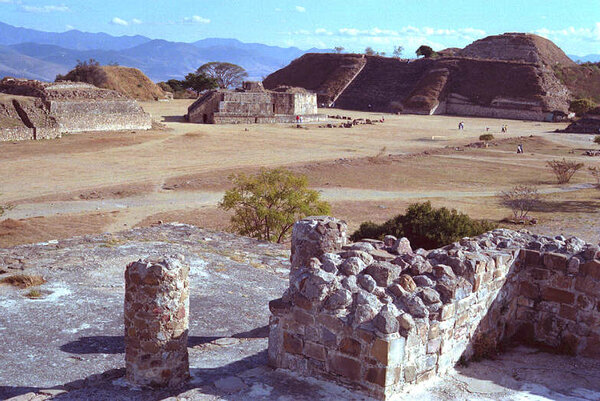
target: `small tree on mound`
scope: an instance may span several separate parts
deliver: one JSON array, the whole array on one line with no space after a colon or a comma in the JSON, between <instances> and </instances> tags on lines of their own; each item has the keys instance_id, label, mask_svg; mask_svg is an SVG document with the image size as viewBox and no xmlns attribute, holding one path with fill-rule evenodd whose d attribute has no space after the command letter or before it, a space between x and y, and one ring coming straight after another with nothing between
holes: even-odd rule
<instances>
[{"instance_id":1,"label":"small tree on mound","mask_svg":"<svg viewBox=\"0 0 600 401\"><path fill-rule=\"evenodd\" d=\"M404 215L399 214L380 225L372 222L362 223L359 229L351 235L351 240L357 241L363 238L380 238L387 234L393 235L397 237L407 237L413 246L428 249L437 248L459 240L464 237L475 236L493 229L497 226L489 221L476 220L461 212L443 207L438 209L432 207L431 202L411 204Z\"/></svg>"},{"instance_id":2,"label":"small tree on mound","mask_svg":"<svg viewBox=\"0 0 600 401\"><path fill-rule=\"evenodd\" d=\"M89 59L88 61L82 61L78 60L77 64L74 69L70 71L65 75L57 74L55 81L59 81L64 80L78 82L85 82L100 87L105 84L108 78L106 72L101 67L99 62L93 59Z\"/></svg>"},{"instance_id":3,"label":"small tree on mound","mask_svg":"<svg viewBox=\"0 0 600 401\"><path fill-rule=\"evenodd\" d=\"M425 45L421 45L415 52L417 56L422 56L425 58L430 58L435 56L436 52L429 46Z\"/></svg>"},{"instance_id":4,"label":"small tree on mound","mask_svg":"<svg viewBox=\"0 0 600 401\"><path fill-rule=\"evenodd\" d=\"M370 46L365 48L364 54L368 56L372 56L376 54L375 50L371 47Z\"/></svg>"},{"instance_id":5,"label":"small tree on mound","mask_svg":"<svg viewBox=\"0 0 600 401\"><path fill-rule=\"evenodd\" d=\"M562 160L553 160L547 162L547 166L550 167L557 178L558 184L563 184L568 183L574 174L583 167L584 167L584 163L580 163L569 161L563 158Z\"/></svg>"},{"instance_id":6,"label":"small tree on mound","mask_svg":"<svg viewBox=\"0 0 600 401\"><path fill-rule=\"evenodd\" d=\"M523 185L513 187L511 190L499 192L498 196L501 204L511 209L513 215L516 220L526 220L528 213L538 205L540 200L540 196L537 190L533 187Z\"/></svg>"},{"instance_id":7,"label":"small tree on mound","mask_svg":"<svg viewBox=\"0 0 600 401\"><path fill-rule=\"evenodd\" d=\"M237 233L258 239L280 243L284 240L295 221L310 215L322 215L331 213L329 204L319 199L319 192L308 189L308 182L306 176L298 176L287 170L281 169L268 170L264 169L258 174L253 176L247 176L242 173L229 176L233 184L233 189L227 191L219 205L223 210L233 210L231 221L232 227Z\"/></svg>"}]
</instances>

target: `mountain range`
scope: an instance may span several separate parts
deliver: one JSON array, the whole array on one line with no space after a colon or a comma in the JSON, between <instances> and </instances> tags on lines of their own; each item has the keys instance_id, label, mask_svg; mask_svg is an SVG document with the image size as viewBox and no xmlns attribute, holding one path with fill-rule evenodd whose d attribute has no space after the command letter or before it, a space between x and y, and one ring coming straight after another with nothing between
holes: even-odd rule
<instances>
[{"instance_id":1,"label":"mountain range","mask_svg":"<svg viewBox=\"0 0 600 401\"><path fill-rule=\"evenodd\" d=\"M114 63L125 66L138 68L154 81L165 81L169 79L180 79L206 62L215 61L231 62L240 65L248 71L250 79L261 80L271 73L286 66L293 60L307 53L330 53L331 49L313 49L304 50L294 47L285 48L255 43L244 43L235 39L209 38L190 43L165 41L138 35L117 37L104 33L91 33L74 30L58 33L17 27L0 22L0 78L6 76L53 81L57 74L64 74L73 68L79 60L95 59L102 64ZM574 60L600 62L600 53L584 56L568 55Z\"/></svg>"},{"instance_id":2,"label":"mountain range","mask_svg":"<svg viewBox=\"0 0 600 401\"><path fill-rule=\"evenodd\" d=\"M92 58L103 64L115 63L124 66L139 68L154 81L165 81L169 79L180 79L206 62L221 61L238 64L248 70L249 78L259 80L271 73L289 64L293 60L308 52L330 52L330 49L313 49L303 50L295 47L285 48L255 43L244 43L235 39L207 38L192 43L176 42L149 38L142 36L112 36L105 33L90 33L73 30L61 33L46 32L16 27L0 22L0 77L7 76L52 81L57 74L64 74L73 68L79 60L87 60Z\"/></svg>"}]
</instances>

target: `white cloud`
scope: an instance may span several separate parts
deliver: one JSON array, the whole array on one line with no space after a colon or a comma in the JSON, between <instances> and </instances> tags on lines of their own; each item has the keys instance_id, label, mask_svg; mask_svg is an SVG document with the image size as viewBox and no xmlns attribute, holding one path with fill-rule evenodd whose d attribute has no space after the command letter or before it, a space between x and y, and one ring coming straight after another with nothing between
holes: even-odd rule
<instances>
[{"instance_id":1,"label":"white cloud","mask_svg":"<svg viewBox=\"0 0 600 401\"><path fill-rule=\"evenodd\" d=\"M135 18L131 20L131 23L137 25L142 24L142 21L139 19Z\"/></svg>"},{"instance_id":2,"label":"white cloud","mask_svg":"<svg viewBox=\"0 0 600 401\"><path fill-rule=\"evenodd\" d=\"M531 31L531 32L550 39L566 38L591 41L596 42L600 42L600 22L596 22L593 27L589 28L576 28L572 26L567 28L553 30L546 28L542 28Z\"/></svg>"},{"instance_id":3,"label":"white cloud","mask_svg":"<svg viewBox=\"0 0 600 401\"><path fill-rule=\"evenodd\" d=\"M111 21L112 24L117 25L123 26L127 26L130 24L127 21L117 17L114 17Z\"/></svg>"},{"instance_id":4,"label":"white cloud","mask_svg":"<svg viewBox=\"0 0 600 401\"><path fill-rule=\"evenodd\" d=\"M69 25L67 25L64 27L68 30L72 30L75 29L73 25L68 24Z\"/></svg>"},{"instance_id":5,"label":"white cloud","mask_svg":"<svg viewBox=\"0 0 600 401\"><path fill-rule=\"evenodd\" d=\"M192 23L207 24L211 22L211 20L197 15L195 15L191 17L185 17L183 20L183 22L188 23Z\"/></svg>"},{"instance_id":6,"label":"white cloud","mask_svg":"<svg viewBox=\"0 0 600 401\"><path fill-rule=\"evenodd\" d=\"M11 3L14 1L10 0L0 0L0 3Z\"/></svg>"},{"instance_id":7,"label":"white cloud","mask_svg":"<svg viewBox=\"0 0 600 401\"><path fill-rule=\"evenodd\" d=\"M23 11L33 13L39 13L62 12L66 12L70 11L69 7L62 5L57 6L53 5L38 6L34 6L22 5L21 8Z\"/></svg>"},{"instance_id":8,"label":"white cloud","mask_svg":"<svg viewBox=\"0 0 600 401\"><path fill-rule=\"evenodd\" d=\"M306 8L302 6L297 5L296 7L295 5L295 10L302 13L306 11Z\"/></svg>"},{"instance_id":9,"label":"white cloud","mask_svg":"<svg viewBox=\"0 0 600 401\"><path fill-rule=\"evenodd\" d=\"M437 50L449 47L461 47L487 35L484 30L470 27L455 29L424 27L417 27L408 25L394 30L376 27L368 29L362 29L351 27L346 27L331 31L321 27L313 31L301 30L289 33L291 37L288 43L295 46L314 46L327 47L342 46L349 50L362 52L369 45L379 51L391 52L396 46L401 45L405 50L404 54L409 55L422 44L428 45Z\"/></svg>"}]
</instances>

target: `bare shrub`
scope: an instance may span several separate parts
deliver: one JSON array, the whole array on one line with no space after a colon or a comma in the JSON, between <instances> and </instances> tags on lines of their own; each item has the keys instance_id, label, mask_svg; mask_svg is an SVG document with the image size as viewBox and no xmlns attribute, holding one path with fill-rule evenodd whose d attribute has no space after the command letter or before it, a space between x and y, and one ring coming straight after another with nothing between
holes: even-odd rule
<instances>
[{"instance_id":1,"label":"bare shrub","mask_svg":"<svg viewBox=\"0 0 600 401\"><path fill-rule=\"evenodd\" d=\"M7 277L0 280L0 284L5 284L9 285L23 289L43 284L47 281L43 277L38 275L33 275L18 274Z\"/></svg>"},{"instance_id":2,"label":"bare shrub","mask_svg":"<svg viewBox=\"0 0 600 401\"><path fill-rule=\"evenodd\" d=\"M562 160L553 160L547 162L547 166L550 167L557 178L558 183L561 184L568 183L574 174L584 166L584 163L579 163L567 160L563 158Z\"/></svg>"},{"instance_id":3,"label":"bare shrub","mask_svg":"<svg viewBox=\"0 0 600 401\"><path fill-rule=\"evenodd\" d=\"M390 104L390 108L393 113L401 113L403 110L403 106L402 102L396 101L391 101Z\"/></svg>"},{"instance_id":4,"label":"bare shrub","mask_svg":"<svg viewBox=\"0 0 600 401\"><path fill-rule=\"evenodd\" d=\"M482 134L481 136L480 134L479 140L484 141L491 141L495 139L494 135L492 134Z\"/></svg>"},{"instance_id":5,"label":"bare shrub","mask_svg":"<svg viewBox=\"0 0 600 401\"><path fill-rule=\"evenodd\" d=\"M526 220L528 213L538 205L540 201L540 195L535 187L523 185L518 185L507 191L500 192L498 195L501 204L511 209L513 215L516 220Z\"/></svg>"},{"instance_id":6,"label":"bare shrub","mask_svg":"<svg viewBox=\"0 0 600 401\"><path fill-rule=\"evenodd\" d=\"M374 156L367 157L367 159L370 163L377 164L382 164L388 162L385 157L385 154L387 150L387 149L386 145L380 149L378 153Z\"/></svg>"},{"instance_id":7,"label":"bare shrub","mask_svg":"<svg viewBox=\"0 0 600 401\"><path fill-rule=\"evenodd\" d=\"M599 189L600 189L600 167L588 167L588 169L589 173L593 176L596 181L596 188Z\"/></svg>"}]
</instances>

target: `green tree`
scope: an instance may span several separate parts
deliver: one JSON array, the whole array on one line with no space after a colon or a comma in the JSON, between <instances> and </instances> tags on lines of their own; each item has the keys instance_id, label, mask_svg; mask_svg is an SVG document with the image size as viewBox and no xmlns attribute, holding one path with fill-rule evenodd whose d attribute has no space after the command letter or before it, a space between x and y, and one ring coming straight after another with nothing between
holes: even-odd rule
<instances>
[{"instance_id":1,"label":"green tree","mask_svg":"<svg viewBox=\"0 0 600 401\"><path fill-rule=\"evenodd\" d=\"M343 52L345 49L344 47L338 46L336 47L334 47L335 53L339 54Z\"/></svg>"},{"instance_id":2,"label":"green tree","mask_svg":"<svg viewBox=\"0 0 600 401\"><path fill-rule=\"evenodd\" d=\"M107 74L102 68L99 62L92 58L87 61L78 60L75 67L65 75L58 74L55 79L56 82L66 80L66 81L81 82L85 82L100 87L107 82Z\"/></svg>"},{"instance_id":3,"label":"green tree","mask_svg":"<svg viewBox=\"0 0 600 401\"><path fill-rule=\"evenodd\" d=\"M355 241L365 238L380 238L387 234L393 235L397 237L407 237L413 246L428 249L437 248L459 240L464 237L475 236L496 228L495 224L487 221L473 219L468 216L453 209L442 208L436 209L434 209L429 201L422 203L416 203L409 205L404 215L400 214L379 225L372 222L361 223L359 230L352 234L351 239Z\"/></svg>"},{"instance_id":4,"label":"green tree","mask_svg":"<svg viewBox=\"0 0 600 401\"><path fill-rule=\"evenodd\" d=\"M392 53L394 58L401 58L402 54L404 50L403 46L396 46L398 47L394 47L393 53Z\"/></svg>"},{"instance_id":5,"label":"green tree","mask_svg":"<svg viewBox=\"0 0 600 401\"><path fill-rule=\"evenodd\" d=\"M262 169L257 175L249 176L242 173L233 175L229 177L233 184L233 188L227 191L219 205L224 210L234 210L231 219L232 227L237 233L262 240L280 243L284 240L295 221L310 215L322 215L331 213L329 204L319 199L319 192L308 189L308 182L305 176L298 176L285 169Z\"/></svg>"},{"instance_id":6,"label":"green tree","mask_svg":"<svg viewBox=\"0 0 600 401\"><path fill-rule=\"evenodd\" d=\"M231 88L240 86L243 81L248 75L244 68L235 64L224 62L210 62L201 66L197 69L196 74L201 74L206 76L215 80L220 89Z\"/></svg>"},{"instance_id":7,"label":"green tree","mask_svg":"<svg viewBox=\"0 0 600 401\"><path fill-rule=\"evenodd\" d=\"M186 89L190 89L196 92L197 94L205 90L216 88L218 85L216 79L209 77L205 74L196 72L197 73L190 73L186 75L184 80L182 83Z\"/></svg>"},{"instance_id":8,"label":"green tree","mask_svg":"<svg viewBox=\"0 0 600 401\"><path fill-rule=\"evenodd\" d=\"M417 56L424 56L425 58L429 58L434 56L436 54L430 46L425 45L421 45L415 52Z\"/></svg>"},{"instance_id":9,"label":"green tree","mask_svg":"<svg viewBox=\"0 0 600 401\"><path fill-rule=\"evenodd\" d=\"M364 54L368 56L372 56L376 54L376 53L373 48L369 46L365 48Z\"/></svg>"},{"instance_id":10,"label":"green tree","mask_svg":"<svg viewBox=\"0 0 600 401\"><path fill-rule=\"evenodd\" d=\"M596 107L596 103L592 99L588 98L582 98L571 101L569 108L570 111L575 112L577 116L581 116L589 111L595 107Z\"/></svg>"}]
</instances>

